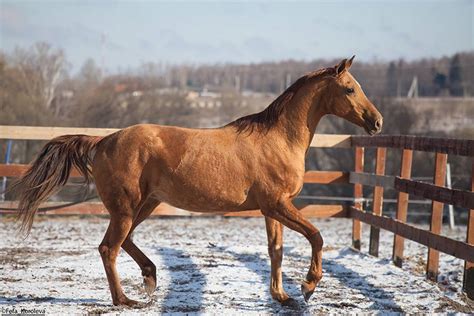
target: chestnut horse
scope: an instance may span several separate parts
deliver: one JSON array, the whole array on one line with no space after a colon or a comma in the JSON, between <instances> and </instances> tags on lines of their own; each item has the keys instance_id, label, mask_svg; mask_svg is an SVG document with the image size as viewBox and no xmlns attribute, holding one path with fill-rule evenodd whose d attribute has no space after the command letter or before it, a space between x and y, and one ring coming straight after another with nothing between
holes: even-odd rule
<instances>
[{"instance_id":1,"label":"chestnut horse","mask_svg":"<svg viewBox=\"0 0 474 316\"><path fill-rule=\"evenodd\" d=\"M262 112L243 117L222 127L213 129L189 129L169 126L139 125L129 127L105 137L94 137L83 135L67 135L58 137L47 143L28 171L14 186L19 195L19 217L22 222L22 230L28 233L39 205L66 183L72 166L76 167L89 183L93 176L99 195L110 214L110 224L98 249L103 262L114 305L136 306L136 301L129 299L122 290L116 267L116 259L121 247L134 259L141 269L146 291L150 294L156 289L156 268L150 259L135 245L130 236L136 227L162 202L190 211L231 212L260 209L265 218L271 267L270 293L273 298L283 304L294 306L296 302L285 293L282 283L282 235L283 225L303 235L309 241L312 251L310 268L300 288L305 300L309 299L322 276L322 252L323 240L318 229L298 212L292 202L302 189L305 170L305 157L319 121L326 114L336 115L362 127L371 135L380 132L382 125L382 116L368 99L349 71L353 58L340 61L339 65L310 73L300 78Z\"/></svg>"}]
</instances>

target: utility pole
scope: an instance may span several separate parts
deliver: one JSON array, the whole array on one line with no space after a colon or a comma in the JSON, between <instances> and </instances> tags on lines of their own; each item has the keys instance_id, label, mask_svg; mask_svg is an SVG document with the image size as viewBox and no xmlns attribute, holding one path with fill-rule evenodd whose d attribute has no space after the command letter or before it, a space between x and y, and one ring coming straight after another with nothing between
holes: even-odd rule
<instances>
[{"instance_id":1,"label":"utility pole","mask_svg":"<svg viewBox=\"0 0 474 316\"><path fill-rule=\"evenodd\" d=\"M238 92L239 93L241 89L240 87L241 87L240 79L240 75L236 75L235 78L235 88L236 92Z\"/></svg>"},{"instance_id":2,"label":"utility pole","mask_svg":"<svg viewBox=\"0 0 474 316\"><path fill-rule=\"evenodd\" d=\"M291 80L292 78L290 73L287 73L286 76L286 82L285 89L287 89L291 84L292 80Z\"/></svg>"},{"instance_id":3,"label":"utility pole","mask_svg":"<svg viewBox=\"0 0 474 316\"><path fill-rule=\"evenodd\" d=\"M414 76L412 82L412 83L408 92L407 97L410 98L418 98L418 81L417 76Z\"/></svg>"}]
</instances>

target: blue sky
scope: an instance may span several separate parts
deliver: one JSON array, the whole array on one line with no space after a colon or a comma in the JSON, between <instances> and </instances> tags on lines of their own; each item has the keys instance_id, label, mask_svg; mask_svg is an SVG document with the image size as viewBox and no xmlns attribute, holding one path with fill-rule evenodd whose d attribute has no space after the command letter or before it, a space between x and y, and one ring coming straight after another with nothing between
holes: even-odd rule
<instances>
[{"instance_id":1,"label":"blue sky","mask_svg":"<svg viewBox=\"0 0 474 316\"><path fill-rule=\"evenodd\" d=\"M64 50L75 72L89 56L100 62L103 54L104 65L110 70L123 69L136 66L148 61L174 63L215 63L232 62L241 63L290 59L306 60L356 55L359 60L388 60L402 57L410 60L423 57L436 57L474 49L473 34L474 1L358 1L266 2L248 1L244 2L190 1L167 2L157 1L12 1L0 0L0 44L2 49L8 52L16 46L28 46L37 41L46 41ZM105 45L100 43L105 35Z\"/></svg>"}]
</instances>

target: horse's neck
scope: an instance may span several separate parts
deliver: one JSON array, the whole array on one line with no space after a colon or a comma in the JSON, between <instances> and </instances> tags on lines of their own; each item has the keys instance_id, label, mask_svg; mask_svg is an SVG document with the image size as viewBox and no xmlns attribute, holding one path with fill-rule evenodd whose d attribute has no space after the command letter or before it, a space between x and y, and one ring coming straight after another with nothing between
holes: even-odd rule
<instances>
[{"instance_id":1,"label":"horse's neck","mask_svg":"<svg viewBox=\"0 0 474 316\"><path fill-rule=\"evenodd\" d=\"M296 94L289 104L285 107L280 124L280 128L284 134L288 139L289 144L298 146L306 152L312 140L317 126L321 118L325 115L324 106L325 99L324 98L322 86L311 87L302 87Z\"/></svg>"}]
</instances>

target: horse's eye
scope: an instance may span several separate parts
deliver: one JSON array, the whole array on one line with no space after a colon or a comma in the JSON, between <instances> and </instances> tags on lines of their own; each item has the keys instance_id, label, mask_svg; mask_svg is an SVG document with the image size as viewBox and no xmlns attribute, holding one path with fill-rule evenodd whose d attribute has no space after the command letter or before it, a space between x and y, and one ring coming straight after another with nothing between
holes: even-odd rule
<instances>
[{"instance_id":1,"label":"horse's eye","mask_svg":"<svg viewBox=\"0 0 474 316\"><path fill-rule=\"evenodd\" d=\"M347 88L346 91L347 94L351 94L354 93L354 89L352 88Z\"/></svg>"}]
</instances>

